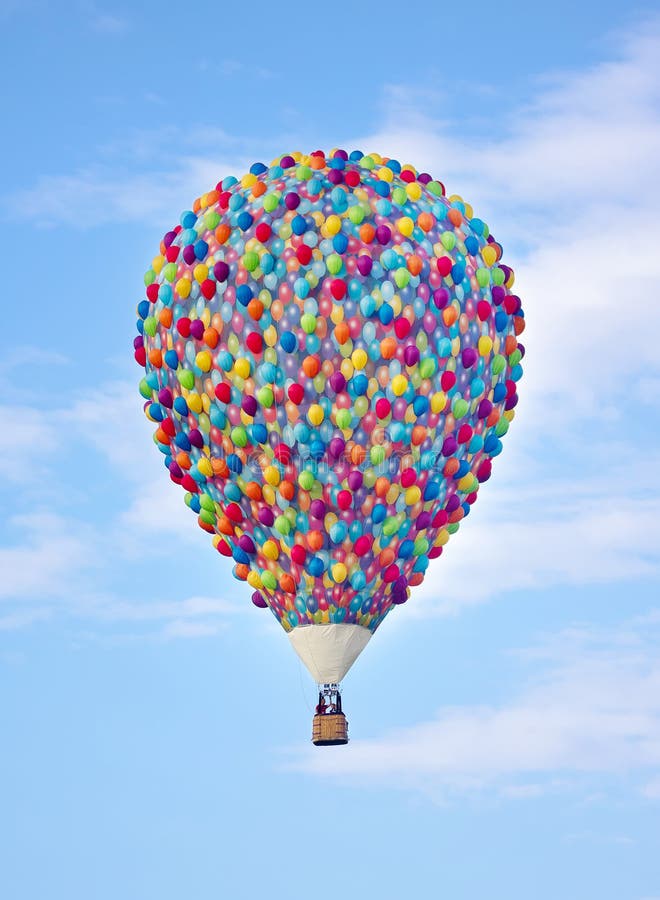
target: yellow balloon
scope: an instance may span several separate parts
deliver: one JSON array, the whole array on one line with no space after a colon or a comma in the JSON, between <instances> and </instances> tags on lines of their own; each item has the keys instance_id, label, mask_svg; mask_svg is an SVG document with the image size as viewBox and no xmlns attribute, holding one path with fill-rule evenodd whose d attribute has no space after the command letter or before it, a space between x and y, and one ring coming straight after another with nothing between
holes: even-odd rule
<instances>
[{"instance_id":1,"label":"yellow balloon","mask_svg":"<svg viewBox=\"0 0 660 900\"><path fill-rule=\"evenodd\" d=\"M408 386L408 382L405 376L399 374L395 376L392 380L391 385L392 390L395 396L400 396L404 394Z\"/></svg>"},{"instance_id":2,"label":"yellow balloon","mask_svg":"<svg viewBox=\"0 0 660 900\"><path fill-rule=\"evenodd\" d=\"M263 545L262 550L264 555L267 559L272 560L277 560L279 556L279 550L277 544L272 540L267 540Z\"/></svg>"},{"instance_id":3,"label":"yellow balloon","mask_svg":"<svg viewBox=\"0 0 660 900\"><path fill-rule=\"evenodd\" d=\"M334 581L338 583L342 583L346 579L347 575L347 567L342 563L340 562L335 564L332 568L332 574Z\"/></svg>"}]
</instances>

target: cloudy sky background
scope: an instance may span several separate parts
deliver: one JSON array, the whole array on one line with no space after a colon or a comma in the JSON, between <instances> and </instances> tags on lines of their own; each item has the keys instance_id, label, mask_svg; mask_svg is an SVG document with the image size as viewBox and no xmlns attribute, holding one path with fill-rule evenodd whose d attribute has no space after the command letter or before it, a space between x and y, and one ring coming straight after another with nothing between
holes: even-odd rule
<instances>
[{"instance_id":1,"label":"cloudy sky background","mask_svg":"<svg viewBox=\"0 0 660 900\"><path fill-rule=\"evenodd\" d=\"M313 884L318 900L334 897L339 877L349 897L445 896L497 900L658 900L660 894L660 345L657 292L660 274L660 23L651 6L560 2L544 12L477 0L468 12L422 3L404 14L366 3L351 11L207 5L167 10L146 1L122 8L89 3L1 3L3 112L7 136L2 144L3 287L0 368L0 806L0 893L12 900L213 897L302 897ZM408 604L388 618L344 685L353 741L347 748L320 751L308 745L313 687L272 617L253 608L166 475L141 410L131 346L142 277L163 233L208 185L285 151L335 147L381 152L429 171L472 203L503 245L527 314L525 375L516 419L480 503Z\"/></svg>"}]
</instances>

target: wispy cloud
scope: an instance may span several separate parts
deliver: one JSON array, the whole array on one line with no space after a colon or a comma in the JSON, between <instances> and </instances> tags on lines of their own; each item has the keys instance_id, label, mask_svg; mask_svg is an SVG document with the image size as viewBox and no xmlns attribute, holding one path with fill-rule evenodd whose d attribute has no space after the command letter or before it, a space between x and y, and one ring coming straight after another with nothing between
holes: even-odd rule
<instances>
[{"instance_id":1,"label":"wispy cloud","mask_svg":"<svg viewBox=\"0 0 660 900\"><path fill-rule=\"evenodd\" d=\"M129 28L129 19L125 16L120 14L115 10L110 11L100 8L93 4L86 4L83 5L88 17L89 27L94 31L100 34L114 36L125 34Z\"/></svg>"},{"instance_id":2,"label":"wispy cloud","mask_svg":"<svg viewBox=\"0 0 660 900\"><path fill-rule=\"evenodd\" d=\"M49 619L52 615L52 610L48 608L39 608L37 607L26 610L13 612L5 615L0 615L0 632L5 631L13 631L24 628L35 623Z\"/></svg>"},{"instance_id":3,"label":"wispy cloud","mask_svg":"<svg viewBox=\"0 0 660 900\"><path fill-rule=\"evenodd\" d=\"M653 800L660 800L660 776L651 780L644 785L642 789L642 794L646 797Z\"/></svg>"},{"instance_id":4,"label":"wispy cloud","mask_svg":"<svg viewBox=\"0 0 660 900\"><path fill-rule=\"evenodd\" d=\"M70 522L57 513L47 512L17 515L10 518L8 524L12 533L20 535L19 540L0 547L0 599L35 598L41 607L45 598L49 599L67 597L72 588L79 583L90 563L89 538L80 531L72 530Z\"/></svg>"},{"instance_id":5,"label":"wispy cloud","mask_svg":"<svg viewBox=\"0 0 660 900\"><path fill-rule=\"evenodd\" d=\"M626 622L627 643L622 643L618 631L579 629L560 633L540 647L540 659L531 654L529 677L519 694L496 706L442 707L433 719L368 740L354 740L343 754L322 757L306 752L293 762L293 766L318 776L394 785L445 799L464 793L487 791L509 795L521 786L523 797L532 778L532 796L558 782L561 790L591 791L595 782L632 784L652 798L660 766L660 635L644 633Z\"/></svg>"},{"instance_id":6,"label":"wispy cloud","mask_svg":"<svg viewBox=\"0 0 660 900\"><path fill-rule=\"evenodd\" d=\"M98 14L92 20L91 25L92 29L100 33L116 35L124 33L128 27L128 20L115 15L105 14Z\"/></svg>"},{"instance_id":7,"label":"wispy cloud","mask_svg":"<svg viewBox=\"0 0 660 900\"><path fill-rule=\"evenodd\" d=\"M603 478L584 478L577 487L570 479L541 478L536 486L534 470L521 475L521 484L509 483L484 492L484 499L461 531L460 538L449 542L441 559L430 567L424 584L414 591L406 611L413 615L454 614L466 606L486 600L494 594L518 589L537 590L567 585L604 584L660 577L660 550L657 539L657 528L660 521L660 490L652 483L647 494L640 492L623 477L617 484L616 467L607 467L602 474Z\"/></svg>"}]
</instances>

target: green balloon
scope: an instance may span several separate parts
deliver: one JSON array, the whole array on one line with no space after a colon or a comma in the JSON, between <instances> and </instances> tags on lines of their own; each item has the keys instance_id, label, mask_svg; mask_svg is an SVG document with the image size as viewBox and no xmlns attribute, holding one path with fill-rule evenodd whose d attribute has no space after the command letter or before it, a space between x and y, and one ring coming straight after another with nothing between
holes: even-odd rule
<instances>
[{"instance_id":1,"label":"green balloon","mask_svg":"<svg viewBox=\"0 0 660 900\"><path fill-rule=\"evenodd\" d=\"M317 321L314 315L310 313L305 313L301 318L300 323L304 331L308 334L313 334L316 328Z\"/></svg>"},{"instance_id":2,"label":"green balloon","mask_svg":"<svg viewBox=\"0 0 660 900\"><path fill-rule=\"evenodd\" d=\"M156 335L158 325L157 320L152 316L148 316L144 321L144 330L148 335L152 337Z\"/></svg>"},{"instance_id":3,"label":"green balloon","mask_svg":"<svg viewBox=\"0 0 660 900\"><path fill-rule=\"evenodd\" d=\"M314 484L315 478L313 473L308 471L304 471L300 473L298 478L298 482L301 488L305 490L310 491Z\"/></svg>"},{"instance_id":4,"label":"green balloon","mask_svg":"<svg viewBox=\"0 0 660 900\"><path fill-rule=\"evenodd\" d=\"M343 430L349 429L351 425L352 417L351 411L347 409L342 409L338 411L336 418L338 427Z\"/></svg>"},{"instance_id":5,"label":"green balloon","mask_svg":"<svg viewBox=\"0 0 660 900\"><path fill-rule=\"evenodd\" d=\"M420 361L419 368L420 373L423 379L430 378L435 373L437 365L434 357L426 357Z\"/></svg>"},{"instance_id":6,"label":"green balloon","mask_svg":"<svg viewBox=\"0 0 660 900\"><path fill-rule=\"evenodd\" d=\"M457 397L454 401L452 405L452 412L455 418L459 419L466 415L468 411L469 407L468 403L463 398Z\"/></svg>"},{"instance_id":7,"label":"green balloon","mask_svg":"<svg viewBox=\"0 0 660 900\"><path fill-rule=\"evenodd\" d=\"M192 371L181 368L177 372L177 377L180 383L185 389L190 390L194 389L195 381L195 377Z\"/></svg>"},{"instance_id":8,"label":"green balloon","mask_svg":"<svg viewBox=\"0 0 660 900\"><path fill-rule=\"evenodd\" d=\"M393 191L391 196L392 202L399 206L404 206L407 201L407 195L405 190L401 187L395 187Z\"/></svg>"},{"instance_id":9,"label":"green balloon","mask_svg":"<svg viewBox=\"0 0 660 900\"><path fill-rule=\"evenodd\" d=\"M279 533L283 535L288 535L291 528L289 520L285 515L280 515L275 519L274 526Z\"/></svg>"},{"instance_id":10,"label":"green balloon","mask_svg":"<svg viewBox=\"0 0 660 900\"><path fill-rule=\"evenodd\" d=\"M248 440L248 436L245 427L241 426L234 426L231 431L231 438L233 442L236 446L243 447L247 446Z\"/></svg>"},{"instance_id":11,"label":"green balloon","mask_svg":"<svg viewBox=\"0 0 660 900\"><path fill-rule=\"evenodd\" d=\"M215 513L215 504L211 497L207 494L200 494L200 504L202 508L210 512Z\"/></svg>"},{"instance_id":12,"label":"green balloon","mask_svg":"<svg viewBox=\"0 0 660 900\"><path fill-rule=\"evenodd\" d=\"M476 275L477 282L481 288L487 287L490 281L490 270L485 267L477 268L475 275Z\"/></svg>"},{"instance_id":13,"label":"green balloon","mask_svg":"<svg viewBox=\"0 0 660 900\"><path fill-rule=\"evenodd\" d=\"M500 437L507 433L510 424L507 418L502 416L497 423L495 427L495 432L498 437Z\"/></svg>"},{"instance_id":14,"label":"green balloon","mask_svg":"<svg viewBox=\"0 0 660 900\"><path fill-rule=\"evenodd\" d=\"M274 395L272 390L269 386L264 386L258 390L257 395L258 402L263 406L270 408L274 401Z\"/></svg>"},{"instance_id":15,"label":"green balloon","mask_svg":"<svg viewBox=\"0 0 660 900\"><path fill-rule=\"evenodd\" d=\"M506 360L504 356L500 354L496 354L492 359L491 368L492 374L496 375L500 373L505 369L506 365Z\"/></svg>"},{"instance_id":16,"label":"green balloon","mask_svg":"<svg viewBox=\"0 0 660 900\"><path fill-rule=\"evenodd\" d=\"M398 530L399 526L396 517L390 517L385 519L382 528L384 535L391 536Z\"/></svg>"},{"instance_id":17,"label":"green balloon","mask_svg":"<svg viewBox=\"0 0 660 900\"><path fill-rule=\"evenodd\" d=\"M396 284L399 289L405 288L408 284L410 280L410 274L408 270L403 268L400 268L394 271L394 279Z\"/></svg>"},{"instance_id":18,"label":"green balloon","mask_svg":"<svg viewBox=\"0 0 660 900\"><path fill-rule=\"evenodd\" d=\"M259 257L257 253L253 251L249 251L244 254L242 258L242 262L246 270L252 272L258 267L259 263Z\"/></svg>"},{"instance_id":19,"label":"green balloon","mask_svg":"<svg viewBox=\"0 0 660 900\"><path fill-rule=\"evenodd\" d=\"M451 231L445 231L441 236L441 242L443 246L446 250L451 251L454 247L456 243L456 238L455 234Z\"/></svg>"},{"instance_id":20,"label":"green balloon","mask_svg":"<svg viewBox=\"0 0 660 900\"><path fill-rule=\"evenodd\" d=\"M177 265L174 263L167 263L163 269L163 273L166 280L171 283L175 280L177 273Z\"/></svg>"},{"instance_id":21,"label":"green balloon","mask_svg":"<svg viewBox=\"0 0 660 900\"><path fill-rule=\"evenodd\" d=\"M349 218L353 224L359 225L363 220L365 216L365 210L358 204L350 207L348 211Z\"/></svg>"},{"instance_id":22,"label":"green balloon","mask_svg":"<svg viewBox=\"0 0 660 900\"><path fill-rule=\"evenodd\" d=\"M273 573L267 570L266 570L261 573L261 581L265 588L271 591L277 589L277 580Z\"/></svg>"},{"instance_id":23,"label":"green balloon","mask_svg":"<svg viewBox=\"0 0 660 900\"><path fill-rule=\"evenodd\" d=\"M429 548L429 542L426 538L419 536L415 541L413 547L413 551L415 556L420 556L426 554Z\"/></svg>"},{"instance_id":24,"label":"green balloon","mask_svg":"<svg viewBox=\"0 0 660 900\"><path fill-rule=\"evenodd\" d=\"M279 192L272 192L264 196L263 202L263 206L266 212L271 213L276 209L279 204L280 200L280 196Z\"/></svg>"},{"instance_id":25,"label":"green balloon","mask_svg":"<svg viewBox=\"0 0 660 900\"><path fill-rule=\"evenodd\" d=\"M372 446L370 450L370 460L373 465L378 465L382 464L385 459L385 451L384 447L380 446Z\"/></svg>"}]
</instances>

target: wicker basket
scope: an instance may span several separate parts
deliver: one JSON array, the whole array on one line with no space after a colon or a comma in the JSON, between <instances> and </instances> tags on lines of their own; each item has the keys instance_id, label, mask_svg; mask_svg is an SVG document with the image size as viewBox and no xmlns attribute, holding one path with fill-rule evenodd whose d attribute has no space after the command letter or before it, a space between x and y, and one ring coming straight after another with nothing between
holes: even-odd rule
<instances>
[{"instance_id":1,"label":"wicker basket","mask_svg":"<svg viewBox=\"0 0 660 900\"><path fill-rule=\"evenodd\" d=\"M342 745L348 743L348 723L343 713L334 713L330 714L315 715L313 719L313 727L312 742L317 746Z\"/></svg>"}]
</instances>

